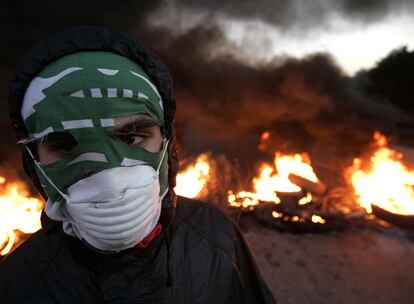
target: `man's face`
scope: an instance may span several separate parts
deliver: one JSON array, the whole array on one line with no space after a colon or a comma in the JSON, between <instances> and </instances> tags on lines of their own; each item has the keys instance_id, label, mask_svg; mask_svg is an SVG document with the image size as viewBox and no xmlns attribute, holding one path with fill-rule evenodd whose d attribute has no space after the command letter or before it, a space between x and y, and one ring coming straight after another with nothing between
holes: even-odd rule
<instances>
[{"instance_id":1,"label":"man's face","mask_svg":"<svg viewBox=\"0 0 414 304\"><path fill-rule=\"evenodd\" d=\"M164 119L162 100L157 89L143 69L136 63L122 56L105 52L80 52L63 57L50 64L32 81L27 90L22 109L22 116L29 134L29 140L37 141L38 160L41 166L36 168L39 179L50 200L55 201L59 199L58 189L63 193L73 184L90 175L112 168L145 165L151 166L155 170L160 169L159 180L162 193L168 189L168 158L164 157L161 163Z\"/></svg>"},{"instance_id":2,"label":"man's face","mask_svg":"<svg viewBox=\"0 0 414 304\"><path fill-rule=\"evenodd\" d=\"M162 141L163 139L161 131L155 120L148 115L144 114L135 114L130 116L118 117L114 117L115 127L107 131L109 136L132 146L140 147L150 152L160 152L162 148ZM70 133L64 132L55 132L49 134L41 141L37 145L39 161L44 165L48 165L60 160L63 160L73 155L80 144L76 140Z\"/></svg>"}]
</instances>

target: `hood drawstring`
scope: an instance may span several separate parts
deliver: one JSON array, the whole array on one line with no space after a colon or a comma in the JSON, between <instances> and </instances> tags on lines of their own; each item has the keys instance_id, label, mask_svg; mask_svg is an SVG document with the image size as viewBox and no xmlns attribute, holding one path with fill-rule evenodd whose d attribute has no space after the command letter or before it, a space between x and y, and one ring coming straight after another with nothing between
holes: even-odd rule
<instances>
[{"instance_id":1,"label":"hood drawstring","mask_svg":"<svg viewBox=\"0 0 414 304\"><path fill-rule=\"evenodd\" d=\"M166 273L167 275L165 285L167 287L173 287L173 281L171 267L171 237L176 210L175 207L175 203L176 197L174 192L169 192L170 195L166 195L163 201L163 208L161 212L160 222L163 223L163 227L166 227L162 231L164 234L164 239L166 243L167 256L166 259Z\"/></svg>"},{"instance_id":2,"label":"hood drawstring","mask_svg":"<svg viewBox=\"0 0 414 304\"><path fill-rule=\"evenodd\" d=\"M164 230L166 243L167 251L166 271L167 272L166 287L170 287L173 285L171 272L170 265L170 227L172 226L168 226L167 229Z\"/></svg>"}]
</instances>

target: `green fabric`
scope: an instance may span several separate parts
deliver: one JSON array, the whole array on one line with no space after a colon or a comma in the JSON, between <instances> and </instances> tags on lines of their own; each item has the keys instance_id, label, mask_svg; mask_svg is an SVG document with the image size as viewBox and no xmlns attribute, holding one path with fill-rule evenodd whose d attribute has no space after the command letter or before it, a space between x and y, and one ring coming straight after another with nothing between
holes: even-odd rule
<instances>
[{"instance_id":1,"label":"green fabric","mask_svg":"<svg viewBox=\"0 0 414 304\"><path fill-rule=\"evenodd\" d=\"M140 113L149 114L162 129L164 124L162 101L155 87L150 81L149 77L138 64L125 57L110 52L92 51L75 53L61 58L46 66L32 82L27 90L22 110L22 114L27 130L32 137L38 139L51 132L70 132L79 144L74 153L69 157L49 165L42 165L42 169L61 191L66 192L67 188L82 178L85 173L92 171L96 173L103 170L121 166L124 158L143 161L157 170L161 155L161 151L154 153L137 146L132 146L110 136L110 132L113 127L110 122L112 118ZM160 170L159 180L162 194L168 187L168 157L164 157ZM51 201L58 201L59 195L55 189L51 186L41 172L37 169L38 178L45 187L45 191ZM90 160L69 164L83 153L97 153L105 155L106 162Z\"/></svg>"}]
</instances>

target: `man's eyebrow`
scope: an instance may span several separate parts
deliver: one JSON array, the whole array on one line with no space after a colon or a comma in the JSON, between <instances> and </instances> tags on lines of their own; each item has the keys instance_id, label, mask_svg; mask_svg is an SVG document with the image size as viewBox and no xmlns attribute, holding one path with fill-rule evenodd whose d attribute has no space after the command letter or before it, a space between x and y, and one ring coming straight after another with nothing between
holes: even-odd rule
<instances>
[{"instance_id":1,"label":"man's eyebrow","mask_svg":"<svg viewBox=\"0 0 414 304\"><path fill-rule=\"evenodd\" d=\"M139 129L152 127L159 124L152 118L150 117L138 117L136 118L131 120L127 120L118 124L114 127L115 130L119 130L125 127L133 126L136 128L134 129Z\"/></svg>"}]
</instances>

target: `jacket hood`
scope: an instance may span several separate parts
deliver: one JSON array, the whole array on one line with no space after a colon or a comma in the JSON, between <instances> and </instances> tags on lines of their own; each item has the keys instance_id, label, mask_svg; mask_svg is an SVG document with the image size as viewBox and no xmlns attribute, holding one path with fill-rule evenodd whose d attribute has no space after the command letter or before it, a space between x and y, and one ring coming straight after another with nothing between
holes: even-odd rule
<instances>
[{"instance_id":1,"label":"jacket hood","mask_svg":"<svg viewBox=\"0 0 414 304\"><path fill-rule=\"evenodd\" d=\"M105 27L91 26L78 26L69 28L48 37L37 43L26 56L19 67L10 85L9 96L9 102L10 118L19 140L28 136L21 114L21 109L25 93L31 81L45 66L61 57L81 51L106 51L115 53L128 58L138 63L146 72L156 86L163 100L164 106L165 134L169 140L168 155L168 161L169 169L168 173L169 185L169 191L163 201L163 208L176 207L176 196L174 192L175 181L178 170L178 162L175 144L175 129L174 122L176 106L173 91L172 79L168 70L162 61L152 52L137 42L133 38ZM40 193L46 198L35 172L35 166L27 152L22 148L22 159L24 169Z\"/></svg>"}]
</instances>

